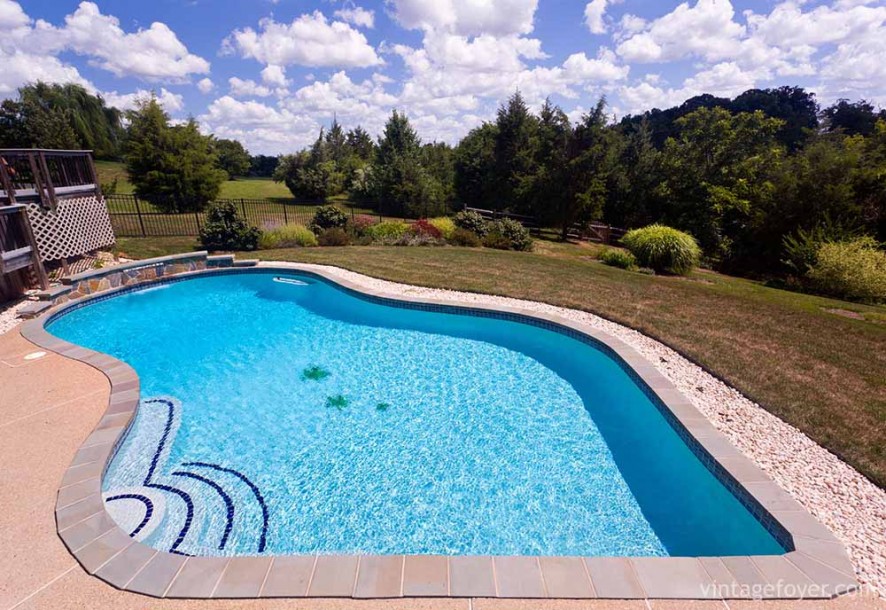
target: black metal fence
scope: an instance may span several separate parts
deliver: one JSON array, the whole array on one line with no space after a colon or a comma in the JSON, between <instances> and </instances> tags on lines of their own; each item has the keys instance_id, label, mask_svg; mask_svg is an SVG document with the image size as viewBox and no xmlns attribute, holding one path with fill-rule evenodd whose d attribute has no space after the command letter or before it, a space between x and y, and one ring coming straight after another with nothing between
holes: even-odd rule
<instances>
[{"instance_id":1,"label":"black metal fence","mask_svg":"<svg viewBox=\"0 0 886 610\"><path fill-rule=\"evenodd\" d=\"M206 222L207 211L198 212L168 213L133 195L110 195L105 198L115 235L119 237L197 236ZM248 224L262 228L292 223L308 225L312 219L317 206L317 202L277 201L262 199L229 199L220 201L233 203L238 211ZM350 214L355 214L355 210L350 210Z\"/></svg>"}]
</instances>

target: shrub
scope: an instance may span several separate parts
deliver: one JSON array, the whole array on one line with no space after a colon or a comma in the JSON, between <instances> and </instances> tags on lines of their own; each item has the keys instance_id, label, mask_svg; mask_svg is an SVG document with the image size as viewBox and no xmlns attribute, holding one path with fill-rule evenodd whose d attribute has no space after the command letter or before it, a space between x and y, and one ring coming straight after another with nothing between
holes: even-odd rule
<instances>
[{"instance_id":1,"label":"shrub","mask_svg":"<svg viewBox=\"0 0 886 610\"><path fill-rule=\"evenodd\" d=\"M410 224L408 232L413 235L417 235L429 237L436 239L440 239L442 236L442 232L427 220L421 219Z\"/></svg>"},{"instance_id":2,"label":"shrub","mask_svg":"<svg viewBox=\"0 0 886 610\"><path fill-rule=\"evenodd\" d=\"M418 233L408 232L395 242L398 246L435 246L444 245L445 243L442 239L426 233Z\"/></svg>"},{"instance_id":3,"label":"shrub","mask_svg":"<svg viewBox=\"0 0 886 610\"><path fill-rule=\"evenodd\" d=\"M450 239L455 231L456 230L456 226L453 220L448 217L438 217L427 220L431 225L438 229L444 239Z\"/></svg>"},{"instance_id":4,"label":"shrub","mask_svg":"<svg viewBox=\"0 0 886 610\"><path fill-rule=\"evenodd\" d=\"M259 248L264 249L269 249L299 247L309 247L318 245L318 240L314 233L304 226L299 224L289 224L263 230L259 241Z\"/></svg>"},{"instance_id":5,"label":"shrub","mask_svg":"<svg viewBox=\"0 0 886 610\"><path fill-rule=\"evenodd\" d=\"M490 232L495 232L501 234L509 243L509 249L521 251L527 251L532 250L533 242L528 230L516 220L504 218L491 222Z\"/></svg>"},{"instance_id":6,"label":"shrub","mask_svg":"<svg viewBox=\"0 0 886 610\"><path fill-rule=\"evenodd\" d=\"M701 255L701 251L696 241L691 235L663 225L654 224L644 228L631 230L623 237L622 242L631 252L641 266L651 268L658 272L663 272L675 274L688 274L698 263Z\"/></svg>"},{"instance_id":7,"label":"shrub","mask_svg":"<svg viewBox=\"0 0 886 610\"><path fill-rule=\"evenodd\" d=\"M364 214L355 216L351 225L356 236L364 236L368 234L368 230L379 222L376 217Z\"/></svg>"},{"instance_id":8,"label":"shrub","mask_svg":"<svg viewBox=\"0 0 886 610\"><path fill-rule=\"evenodd\" d=\"M350 237L344 229L340 227L332 227L321 232L318 237L319 246L346 246L350 244Z\"/></svg>"},{"instance_id":9,"label":"shrub","mask_svg":"<svg viewBox=\"0 0 886 610\"><path fill-rule=\"evenodd\" d=\"M250 226L239 216L233 202L219 202L212 205L208 212L206 224L200 229L200 241L207 250L217 251L222 250L255 250L262 232L258 228Z\"/></svg>"},{"instance_id":10,"label":"shrub","mask_svg":"<svg viewBox=\"0 0 886 610\"><path fill-rule=\"evenodd\" d=\"M814 288L824 293L846 299L874 302L886 302L886 254L875 240L869 237L865 237L846 242L824 243L818 250L815 265L807 274Z\"/></svg>"},{"instance_id":11,"label":"shrub","mask_svg":"<svg viewBox=\"0 0 886 610\"><path fill-rule=\"evenodd\" d=\"M319 234L327 229L336 228L344 228L347 224L348 218L345 212L335 205L325 205L317 208L310 224L309 227L313 232Z\"/></svg>"},{"instance_id":12,"label":"shrub","mask_svg":"<svg viewBox=\"0 0 886 610\"><path fill-rule=\"evenodd\" d=\"M367 229L367 234L375 241L383 243L394 243L402 237L407 231L409 227L407 223L400 221L386 221L378 223Z\"/></svg>"},{"instance_id":13,"label":"shrub","mask_svg":"<svg viewBox=\"0 0 886 610\"><path fill-rule=\"evenodd\" d=\"M605 264L611 266L630 270L636 268L636 258L629 251L618 249L606 249L601 254L599 258Z\"/></svg>"},{"instance_id":14,"label":"shrub","mask_svg":"<svg viewBox=\"0 0 886 610\"><path fill-rule=\"evenodd\" d=\"M476 234L482 239L489 231L489 227L487 222L482 215L475 211L462 210L454 216L453 221L456 227L468 230Z\"/></svg>"},{"instance_id":15,"label":"shrub","mask_svg":"<svg viewBox=\"0 0 886 610\"><path fill-rule=\"evenodd\" d=\"M448 241L456 246L471 247L478 247L482 245L482 241L479 236L475 233L466 229L460 228L456 228Z\"/></svg>"},{"instance_id":16,"label":"shrub","mask_svg":"<svg viewBox=\"0 0 886 610\"><path fill-rule=\"evenodd\" d=\"M491 231L483 237L482 242L485 247L497 249L508 250L510 249L511 243L509 239L497 231Z\"/></svg>"}]
</instances>

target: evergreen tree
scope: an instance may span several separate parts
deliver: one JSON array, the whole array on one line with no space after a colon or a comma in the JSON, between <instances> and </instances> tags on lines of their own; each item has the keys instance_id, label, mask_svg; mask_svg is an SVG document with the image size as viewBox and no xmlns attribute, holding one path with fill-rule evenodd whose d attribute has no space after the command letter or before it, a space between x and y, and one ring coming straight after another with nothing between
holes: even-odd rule
<instances>
[{"instance_id":1,"label":"evergreen tree","mask_svg":"<svg viewBox=\"0 0 886 610\"><path fill-rule=\"evenodd\" d=\"M364 161L371 161L375 151L375 145L369 133L360 126L358 126L348 132L346 138L347 145L350 150L355 156Z\"/></svg>"},{"instance_id":2,"label":"evergreen tree","mask_svg":"<svg viewBox=\"0 0 886 610\"><path fill-rule=\"evenodd\" d=\"M483 208L492 206L494 187L494 175L496 163L495 154L495 143L498 129L493 123L485 123L479 127L473 129L460 141L454 152L454 187L457 198L467 206Z\"/></svg>"},{"instance_id":3,"label":"evergreen tree","mask_svg":"<svg viewBox=\"0 0 886 610\"><path fill-rule=\"evenodd\" d=\"M497 130L495 144L495 195L494 206L497 210L513 206L519 208L525 207L517 195L519 186L524 177L532 173L537 120L529 111L520 93L516 92L498 111L496 122Z\"/></svg>"},{"instance_id":4,"label":"evergreen tree","mask_svg":"<svg viewBox=\"0 0 886 610\"><path fill-rule=\"evenodd\" d=\"M200 211L218 195L221 183L227 178L225 172L217 168L217 157L214 152L211 138L201 134L194 119L181 126L170 126L168 116L162 109L154 96L140 102L136 110L129 113L128 144L125 158L127 170L137 196L168 212Z\"/></svg>"}]
</instances>

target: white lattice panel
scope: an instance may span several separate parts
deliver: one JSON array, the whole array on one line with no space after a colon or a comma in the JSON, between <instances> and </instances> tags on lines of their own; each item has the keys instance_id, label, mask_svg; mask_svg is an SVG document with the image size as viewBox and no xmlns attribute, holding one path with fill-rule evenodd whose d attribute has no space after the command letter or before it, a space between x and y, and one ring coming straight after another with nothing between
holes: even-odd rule
<instances>
[{"instance_id":1,"label":"white lattice panel","mask_svg":"<svg viewBox=\"0 0 886 610\"><path fill-rule=\"evenodd\" d=\"M55 212L45 209L37 203L27 204L30 222L39 248L42 260L48 262L67 257L75 257L111 245L116 241L104 200L94 195L87 196L60 199Z\"/></svg>"}]
</instances>

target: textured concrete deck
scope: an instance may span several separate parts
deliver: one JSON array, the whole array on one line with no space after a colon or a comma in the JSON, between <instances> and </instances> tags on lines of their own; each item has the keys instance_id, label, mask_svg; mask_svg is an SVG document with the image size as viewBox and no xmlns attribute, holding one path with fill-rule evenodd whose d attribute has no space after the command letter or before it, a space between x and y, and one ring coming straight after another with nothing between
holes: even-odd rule
<instances>
[{"instance_id":1,"label":"textured concrete deck","mask_svg":"<svg viewBox=\"0 0 886 610\"><path fill-rule=\"evenodd\" d=\"M885 601L859 594L828 601L718 602L679 601L432 599L371 600L329 599L213 601L159 600L119 591L86 573L70 555L57 535L54 514L58 485L77 450L108 407L109 384L103 375L92 367L49 352L41 358L25 361L24 356L42 350L22 338L17 329L0 336L0 550L0 608L216 608L285 608L315 610L352 608L369 610L396 609L422 610L431 608L469 610L615 610L694 610L790 610L841 610L886 609Z\"/></svg>"}]
</instances>

